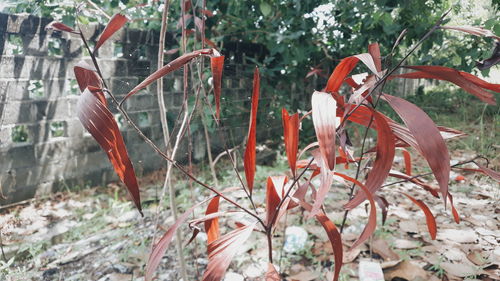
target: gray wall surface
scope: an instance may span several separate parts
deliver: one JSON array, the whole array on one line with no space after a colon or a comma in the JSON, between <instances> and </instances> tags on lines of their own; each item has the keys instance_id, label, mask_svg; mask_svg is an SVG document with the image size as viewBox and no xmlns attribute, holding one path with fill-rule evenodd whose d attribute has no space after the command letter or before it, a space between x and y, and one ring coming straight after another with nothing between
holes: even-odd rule
<instances>
[{"instance_id":1,"label":"gray wall surface","mask_svg":"<svg viewBox=\"0 0 500 281\"><path fill-rule=\"evenodd\" d=\"M0 190L6 198L0 199L0 206L76 185L82 186L104 184L117 179L105 154L89 134L84 130L76 116L76 104L80 93L74 77L73 66L82 59L91 60L83 51L82 42L77 35L44 30L50 20L29 16L19 16L0 14L0 115ZM158 32L123 29L99 49L98 58L104 76L113 93L120 98L156 68ZM228 123L237 124L232 131L233 139L242 140L247 131L249 99L251 92L251 79L243 78L239 73L245 65L229 65L224 74L223 95L227 95L221 105L241 109L240 113L227 117ZM163 148L163 143L155 88L153 86L128 100L126 109L147 135ZM164 167L166 163L124 122L119 122L129 153L138 175ZM165 98L169 112L178 112L182 101L181 72L165 77ZM199 160L206 156L203 131L199 129L193 132L194 156ZM93 43L104 26L85 26L84 32ZM259 131L260 138L268 138L273 131L279 132L279 127L269 124ZM213 144L220 147L217 136L213 136ZM264 96L262 103L267 103Z\"/></svg>"}]
</instances>

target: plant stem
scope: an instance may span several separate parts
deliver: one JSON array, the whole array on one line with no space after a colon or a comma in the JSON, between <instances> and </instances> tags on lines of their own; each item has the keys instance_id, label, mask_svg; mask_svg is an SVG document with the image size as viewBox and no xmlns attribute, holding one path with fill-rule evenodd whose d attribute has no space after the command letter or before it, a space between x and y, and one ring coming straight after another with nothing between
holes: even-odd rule
<instances>
[{"instance_id":1,"label":"plant stem","mask_svg":"<svg viewBox=\"0 0 500 281\"><path fill-rule=\"evenodd\" d=\"M270 226L266 227L266 232L268 247L268 255L269 263L273 264L272 247L272 225L268 225Z\"/></svg>"}]
</instances>

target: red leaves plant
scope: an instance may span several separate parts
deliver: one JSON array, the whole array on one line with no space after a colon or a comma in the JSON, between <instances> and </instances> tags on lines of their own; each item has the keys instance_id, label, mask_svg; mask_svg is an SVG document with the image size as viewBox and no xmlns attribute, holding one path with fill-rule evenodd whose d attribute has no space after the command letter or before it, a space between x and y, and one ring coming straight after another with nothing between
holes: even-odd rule
<instances>
[{"instance_id":1,"label":"red leaves plant","mask_svg":"<svg viewBox=\"0 0 500 281\"><path fill-rule=\"evenodd\" d=\"M259 97L260 89L260 76L258 68L255 68L254 72L253 83L253 89L251 103L251 108L250 117L249 128L246 147L244 155L244 167L248 190L251 196L254 183L256 164L256 129L257 113Z\"/></svg>"}]
</instances>

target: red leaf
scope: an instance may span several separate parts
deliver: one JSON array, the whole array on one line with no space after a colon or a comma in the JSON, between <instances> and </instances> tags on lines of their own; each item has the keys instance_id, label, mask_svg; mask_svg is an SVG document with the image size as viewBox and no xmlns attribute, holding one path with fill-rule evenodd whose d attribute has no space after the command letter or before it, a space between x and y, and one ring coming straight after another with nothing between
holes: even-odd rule
<instances>
[{"instance_id":1,"label":"red leaf","mask_svg":"<svg viewBox=\"0 0 500 281\"><path fill-rule=\"evenodd\" d=\"M285 149L289 165L291 169L293 177L297 176L296 175L296 165L298 148L299 132L299 117L298 113L294 113L291 117L285 108L282 108L282 116L284 132L284 139Z\"/></svg>"},{"instance_id":2,"label":"red leaf","mask_svg":"<svg viewBox=\"0 0 500 281\"><path fill-rule=\"evenodd\" d=\"M251 111L249 126L248 137L246 148L244 155L244 166L246 179L250 195L252 194L254 182L255 173L256 165L256 125L258 104L259 100L260 84L260 76L258 68L256 67L254 72Z\"/></svg>"},{"instance_id":3,"label":"red leaf","mask_svg":"<svg viewBox=\"0 0 500 281\"><path fill-rule=\"evenodd\" d=\"M373 43L368 45L368 50L369 53L372 57L377 71L380 72L382 71L381 56L379 45L378 43Z\"/></svg>"},{"instance_id":4,"label":"red leaf","mask_svg":"<svg viewBox=\"0 0 500 281\"><path fill-rule=\"evenodd\" d=\"M378 72L374 61L371 55L367 53L357 55L348 57L343 59L336 67L331 75L328 80L327 85L324 91L329 93L334 92L338 92L342 84L346 78L348 74L352 71L360 59L372 72L374 72L378 77Z\"/></svg>"},{"instance_id":5,"label":"red leaf","mask_svg":"<svg viewBox=\"0 0 500 281\"><path fill-rule=\"evenodd\" d=\"M493 179L499 182L500 182L500 172L497 172L484 166L480 165L476 163L476 164L485 174L489 176Z\"/></svg>"},{"instance_id":6,"label":"red leaf","mask_svg":"<svg viewBox=\"0 0 500 281\"><path fill-rule=\"evenodd\" d=\"M337 281L338 280L343 261L343 251L341 235L333 222L322 212L315 216L317 220L321 223L327 234L333 249L334 253L334 276L333 281Z\"/></svg>"},{"instance_id":7,"label":"red leaf","mask_svg":"<svg viewBox=\"0 0 500 281\"><path fill-rule=\"evenodd\" d=\"M138 210L142 213L139 189L133 166L129 158L123 139L116 122L112 114L104 104L92 93L86 88L79 99L77 105L77 115L85 129L91 134L101 147L107 154L109 159L113 166L115 171L121 180L126 186Z\"/></svg>"},{"instance_id":8,"label":"red leaf","mask_svg":"<svg viewBox=\"0 0 500 281\"><path fill-rule=\"evenodd\" d=\"M206 44L215 49L218 49L217 45L212 41L206 38L203 39L203 40Z\"/></svg>"},{"instance_id":9,"label":"red leaf","mask_svg":"<svg viewBox=\"0 0 500 281\"><path fill-rule=\"evenodd\" d=\"M127 17L123 15L118 13L113 16L110 20L101 34L96 44L94 49L94 53L101 47L103 43L111 37L114 33L120 29L127 23L128 19Z\"/></svg>"},{"instance_id":10,"label":"red leaf","mask_svg":"<svg viewBox=\"0 0 500 281\"><path fill-rule=\"evenodd\" d=\"M450 170L450 157L445 143L438 129L434 123L425 112L413 104L401 98L385 94L381 97L388 102L405 123L418 144L419 149L431 168L439 185L446 206L446 197L448 193L448 185Z\"/></svg>"},{"instance_id":11,"label":"red leaf","mask_svg":"<svg viewBox=\"0 0 500 281\"><path fill-rule=\"evenodd\" d=\"M265 281L280 281L282 280L279 274L276 270L273 264L269 263L268 264L268 269L265 275Z\"/></svg>"},{"instance_id":12,"label":"red leaf","mask_svg":"<svg viewBox=\"0 0 500 281\"><path fill-rule=\"evenodd\" d=\"M348 176L344 174L335 172L334 174L343 178L355 184L362 189L365 196L369 201L370 205L370 210L368 222L365 227L359 238L352 245L352 249L362 244L367 239L372 235L375 230L376 226L376 208L373 196L370 192L367 186L364 185L360 182L354 178Z\"/></svg>"},{"instance_id":13,"label":"red leaf","mask_svg":"<svg viewBox=\"0 0 500 281\"><path fill-rule=\"evenodd\" d=\"M379 189L389 174L395 155L395 137L391 130L387 121L382 114L374 110L371 110L374 117L374 122L377 128L378 138L377 136L376 157L373 166L367 177L366 188L373 194ZM344 207L348 209L353 209L365 200L366 198L365 192L358 192Z\"/></svg>"},{"instance_id":14,"label":"red leaf","mask_svg":"<svg viewBox=\"0 0 500 281\"><path fill-rule=\"evenodd\" d=\"M150 75L139 84L135 87L125 96L121 102L122 103L131 96L147 86L171 72L183 66L189 62L193 59L202 55L213 55L213 49L202 49L200 50L194 51L190 53L185 54L175 59L166 65L156 71Z\"/></svg>"},{"instance_id":15,"label":"red leaf","mask_svg":"<svg viewBox=\"0 0 500 281\"><path fill-rule=\"evenodd\" d=\"M190 10L191 8L191 1L189 0L185 0L184 3L184 11L186 12Z\"/></svg>"},{"instance_id":16,"label":"red leaf","mask_svg":"<svg viewBox=\"0 0 500 281\"><path fill-rule=\"evenodd\" d=\"M403 154L405 165L405 173L409 176L411 176L412 172L411 173L412 167L411 155L409 151L403 148L398 148Z\"/></svg>"},{"instance_id":17,"label":"red leaf","mask_svg":"<svg viewBox=\"0 0 500 281\"><path fill-rule=\"evenodd\" d=\"M204 9L203 9L199 11L209 17L213 17L214 15L212 11Z\"/></svg>"},{"instance_id":18,"label":"red leaf","mask_svg":"<svg viewBox=\"0 0 500 281\"><path fill-rule=\"evenodd\" d=\"M202 279L204 281L221 281L234 256L250 236L255 226L255 223L243 226L226 234L213 242L209 246L208 265Z\"/></svg>"},{"instance_id":19,"label":"red leaf","mask_svg":"<svg viewBox=\"0 0 500 281\"><path fill-rule=\"evenodd\" d=\"M330 189L331 185L333 182L333 176L327 166L325 159L318 149L311 152L314 158L316 163L320 169L320 176L321 174L320 182L320 186L316 195L312 197L315 199L309 217L311 217L315 215L319 212L327 194Z\"/></svg>"},{"instance_id":20,"label":"red leaf","mask_svg":"<svg viewBox=\"0 0 500 281\"><path fill-rule=\"evenodd\" d=\"M437 227L436 223L435 218L432 213L428 207L423 201L416 199L409 195L404 193L401 193L404 195L409 198L412 202L422 209L425 215L428 228L432 240L435 240L437 232Z\"/></svg>"},{"instance_id":21,"label":"red leaf","mask_svg":"<svg viewBox=\"0 0 500 281\"><path fill-rule=\"evenodd\" d=\"M379 206L382 212L382 225L384 225L386 221L388 210L389 203L388 202L385 198L385 197L374 195L374 199Z\"/></svg>"},{"instance_id":22,"label":"red leaf","mask_svg":"<svg viewBox=\"0 0 500 281\"><path fill-rule=\"evenodd\" d=\"M205 221L204 223L205 231L207 235L207 244L209 244L219 238L220 234L218 217L211 219ZM218 212L219 206L219 201L220 197L216 195L210 202L207 207L205 215L209 215Z\"/></svg>"},{"instance_id":23,"label":"red leaf","mask_svg":"<svg viewBox=\"0 0 500 281\"><path fill-rule=\"evenodd\" d=\"M457 211L454 206L453 202L453 198L451 194L449 193L448 192L448 197L450 200L451 205L452 209L452 214L454 218L454 220L458 225L460 222L460 217Z\"/></svg>"},{"instance_id":24,"label":"red leaf","mask_svg":"<svg viewBox=\"0 0 500 281\"><path fill-rule=\"evenodd\" d=\"M102 82L97 73L96 72L95 68L84 61L79 61L74 67L75 77L79 86L80 90L82 92L89 86L97 88L102 89ZM98 90L95 94L104 105L107 106L107 101L103 92Z\"/></svg>"},{"instance_id":25,"label":"red leaf","mask_svg":"<svg viewBox=\"0 0 500 281\"><path fill-rule=\"evenodd\" d=\"M278 194L277 189L282 189L286 181L286 176L271 176L273 177L268 177L267 181L266 194L266 214L267 212L266 221L268 226L270 226L274 223L272 220L278 210L276 210L281 200Z\"/></svg>"},{"instance_id":26,"label":"red leaf","mask_svg":"<svg viewBox=\"0 0 500 281\"><path fill-rule=\"evenodd\" d=\"M489 104L495 105L496 103L493 94L483 89L488 89L496 92L500 92L500 84L492 84L487 82L468 73L462 72L451 68L440 66L405 66L408 68L419 71L391 76L394 77L416 79L425 78L432 79L445 80L455 84L476 97Z\"/></svg>"},{"instance_id":27,"label":"red leaf","mask_svg":"<svg viewBox=\"0 0 500 281\"><path fill-rule=\"evenodd\" d=\"M54 29L60 31L70 32L74 32L74 30L70 27L64 24L59 22L54 21L50 23L45 27L45 30L50 30Z\"/></svg>"},{"instance_id":28,"label":"red leaf","mask_svg":"<svg viewBox=\"0 0 500 281\"><path fill-rule=\"evenodd\" d=\"M216 115L217 119L220 119L220 102L221 92L222 76L224 61L224 56L213 56L215 57L211 57L211 69L213 77L213 82L214 92L216 107Z\"/></svg>"},{"instance_id":29,"label":"red leaf","mask_svg":"<svg viewBox=\"0 0 500 281\"><path fill-rule=\"evenodd\" d=\"M482 27L474 26L442 26L439 28L444 29L455 30L468 33L474 35L478 36L491 37L495 38L498 41L500 41L500 37L496 35L491 31Z\"/></svg>"},{"instance_id":30,"label":"red leaf","mask_svg":"<svg viewBox=\"0 0 500 281\"><path fill-rule=\"evenodd\" d=\"M152 280L155 271L162 259L165 252L173 238L173 237L180 225L186 221L188 217L196 207L207 201L203 201L198 203L193 206L178 218L176 222L172 225L153 248L151 252L146 266L145 273L145 280L148 281Z\"/></svg>"},{"instance_id":31,"label":"red leaf","mask_svg":"<svg viewBox=\"0 0 500 281\"><path fill-rule=\"evenodd\" d=\"M336 147L335 143L336 131L336 102L331 95L326 93L315 91L312 96L312 117L316 134L318 140L321 153L327 165L326 168L333 171L335 164L335 151Z\"/></svg>"}]
</instances>

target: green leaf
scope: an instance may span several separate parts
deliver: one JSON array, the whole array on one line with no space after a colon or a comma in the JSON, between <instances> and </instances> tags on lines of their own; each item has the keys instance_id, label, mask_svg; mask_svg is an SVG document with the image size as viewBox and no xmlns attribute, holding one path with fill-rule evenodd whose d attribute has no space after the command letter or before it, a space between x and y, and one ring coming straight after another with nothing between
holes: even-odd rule
<instances>
[{"instance_id":1,"label":"green leaf","mask_svg":"<svg viewBox=\"0 0 500 281\"><path fill-rule=\"evenodd\" d=\"M272 7L266 2L261 2L259 6L261 11L263 15L267 17L272 11Z\"/></svg>"}]
</instances>

